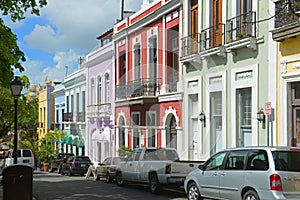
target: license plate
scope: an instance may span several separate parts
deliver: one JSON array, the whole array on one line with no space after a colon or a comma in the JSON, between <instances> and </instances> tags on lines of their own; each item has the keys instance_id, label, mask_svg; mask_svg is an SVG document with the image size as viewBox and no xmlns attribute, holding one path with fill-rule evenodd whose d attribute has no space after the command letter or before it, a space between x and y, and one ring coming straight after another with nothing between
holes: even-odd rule
<instances>
[{"instance_id":1,"label":"license plate","mask_svg":"<svg viewBox=\"0 0 300 200\"><path fill-rule=\"evenodd\" d=\"M23 160L23 163L29 163L29 160Z\"/></svg>"},{"instance_id":2,"label":"license plate","mask_svg":"<svg viewBox=\"0 0 300 200\"><path fill-rule=\"evenodd\" d=\"M86 165L85 164L81 164L81 167L85 167Z\"/></svg>"}]
</instances>

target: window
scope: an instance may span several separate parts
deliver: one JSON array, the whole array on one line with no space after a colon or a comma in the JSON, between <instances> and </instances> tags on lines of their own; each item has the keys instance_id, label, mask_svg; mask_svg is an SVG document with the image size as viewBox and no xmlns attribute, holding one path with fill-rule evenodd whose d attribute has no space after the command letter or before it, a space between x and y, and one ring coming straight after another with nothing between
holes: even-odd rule
<instances>
[{"instance_id":1,"label":"window","mask_svg":"<svg viewBox=\"0 0 300 200\"><path fill-rule=\"evenodd\" d=\"M272 152L275 164L275 169L281 171L288 171L299 172L300 170L300 152L298 151L276 151Z\"/></svg>"},{"instance_id":2,"label":"window","mask_svg":"<svg viewBox=\"0 0 300 200\"><path fill-rule=\"evenodd\" d=\"M125 84L126 80L126 55L125 51L121 51L123 52L120 52L119 65L119 83L120 85Z\"/></svg>"},{"instance_id":3,"label":"window","mask_svg":"<svg viewBox=\"0 0 300 200\"><path fill-rule=\"evenodd\" d=\"M146 122L148 127L147 132L148 136L147 140L148 138L148 147L155 147L156 140L156 136L155 132L156 133L155 129L156 123L156 113L154 112L146 112L146 117L147 115Z\"/></svg>"},{"instance_id":4,"label":"window","mask_svg":"<svg viewBox=\"0 0 300 200\"><path fill-rule=\"evenodd\" d=\"M140 64L141 66L141 53L140 44L136 44L135 46L134 44L134 80L139 80L141 77Z\"/></svg>"},{"instance_id":5,"label":"window","mask_svg":"<svg viewBox=\"0 0 300 200\"><path fill-rule=\"evenodd\" d=\"M133 148L139 147L140 145L139 130L138 126L140 125L140 113L132 113L132 125L133 129L132 127L133 135Z\"/></svg>"},{"instance_id":6,"label":"window","mask_svg":"<svg viewBox=\"0 0 300 200\"><path fill-rule=\"evenodd\" d=\"M240 170L244 169L245 164L247 157L247 155L248 151L233 151L231 152L230 152L226 160L225 169L226 170Z\"/></svg>"},{"instance_id":7,"label":"window","mask_svg":"<svg viewBox=\"0 0 300 200\"><path fill-rule=\"evenodd\" d=\"M267 170L269 167L267 152L264 150L251 150L248 155L248 158L246 170Z\"/></svg>"},{"instance_id":8,"label":"window","mask_svg":"<svg viewBox=\"0 0 300 200\"><path fill-rule=\"evenodd\" d=\"M105 76L105 103L109 103L110 101L110 86L109 73L106 73Z\"/></svg>"},{"instance_id":9,"label":"window","mask_svg":"<svg viewBox=\"0 0 300 200\"><path fill-rule=\"evenodd\" d=\"M210 170L220 170L222 167L223 163L226 153L227 152L223 152L219 153L210 158L205 165L205 170L209 171Z\"/></svg>"},{"instance_id":10,"label":"window","mask_svg":"<svg viewBox=\"0 0 300 200\"><path fill-rule=\"evenodd\" d=\"M219 92L214 92L210 93L210 105L211 121L210 126L211 124L211 144L210 144L213 151L213 153L217 152L222 149L222 93L221 91Z\"/></svg>"},{"instance_id":11,"label":"window","mask_svg":"<svg viewBox=\"0 0 300 200\"><path fill-rule=\"evenodd\" d=\"M90 104L92 105L93 104L94 92L95 82L94 84L94 79L91 79L91 84L90 88L91 86L90 91ZM67 111L68 113L68 108Z\"/></svg>"},{"instance_id":12,"label":"window","mask_svg":"<svg viewBox=\"0 0 300 200\"><path fill-rule=\"evenodd\" d=\"M156 80L157 76L157 38L155 37L151 37L149 40L149 77L151 81L152 81Z\"/></svg>"},{"instance_id":13,"label":"window","mask_svg":"<svg viewBox=\"0 0 300 200\"><path fill-rule=\"evenodd\" d=\"M100 76L98 76L98 81L97 96L97 104L100 105L102 101L101 100L102 96L101 98L102 90L102 80Z\"/></svg>"},{"instance_id":14,"label":"window","mask_svg":"<svg viewBox=\"0 0 300 200\"><path fill-rule=\"evenodd\" d=\"M236 94L237 96L236 104L237 108L236 107L237 132L237 136L238 140L237 142L237 146L248 146L252 145L252 128L251 124L252 120L251 118L252 114L252 99L251 88L241 88L243 89L238 89Z\"/></svg>"}]
</instances>

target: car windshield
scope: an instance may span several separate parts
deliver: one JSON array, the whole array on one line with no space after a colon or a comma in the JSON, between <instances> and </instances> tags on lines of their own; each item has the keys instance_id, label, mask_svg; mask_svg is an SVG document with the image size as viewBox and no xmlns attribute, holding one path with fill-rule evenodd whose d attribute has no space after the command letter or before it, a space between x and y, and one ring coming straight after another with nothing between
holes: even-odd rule
<instances>
[{"instance_id":1,"label":"car windshield","mask_svg":"<svg viewBox=\"0 0 300 200\"><path fill-rule=\"evenodd\" d=\"M279 171L285 171L300 172L300 151L274 151L273 154L273 156L275 164L275 169Z\"/></svg>"}]
</instances>

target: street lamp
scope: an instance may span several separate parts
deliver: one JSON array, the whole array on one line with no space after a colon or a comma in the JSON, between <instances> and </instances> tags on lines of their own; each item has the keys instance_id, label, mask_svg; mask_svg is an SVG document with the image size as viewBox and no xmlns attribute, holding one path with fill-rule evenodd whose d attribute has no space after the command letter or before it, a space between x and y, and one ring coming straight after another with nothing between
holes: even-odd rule
<instances>
[{"instance_id":1,"label":"street lamp","mask_svg":"<svg viewBox=\"0 0 300 200\"><path fill-rule=\"evenodd\" d=\"M199 115L199 120L203 123L203 127L206 127L206 117L204 113L203 114L203 110Z\"/></svg>"},{"instance_id":2,"label":"street lamp","mask_svg":"<svg viewBox=\"0 0 300 200\"><path fill-rule=\"evenodd\" d=\"M18 78L17 75L14 80L11 83L10 88L11 86L11 91L12 95L14 98L14 105L15 109L14 120L15 125L14 128L14 150L13 152L14 164L17 164L17 154L18 136L18 132L17 134L18 126L17 122L18 104L18 98L20 97L23 86L21 82Z\"/></svg>"}]
</instances>

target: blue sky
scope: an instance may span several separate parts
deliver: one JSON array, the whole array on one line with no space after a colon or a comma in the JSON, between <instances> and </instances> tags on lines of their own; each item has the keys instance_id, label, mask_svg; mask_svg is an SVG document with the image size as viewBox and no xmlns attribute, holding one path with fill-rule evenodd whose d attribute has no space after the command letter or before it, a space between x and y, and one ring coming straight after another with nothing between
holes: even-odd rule
<instances>
[{"instance_id":1,"label":"blue sky","mask_svg":"<svg viewBox=\"0 0 300 200\"><path fill-rule=\"evenodd\" d=\"M25 54L27 61L22 63L25 69L24 73L14 72L18 75L25 75L29 77L31 84L43 84L46 76L55 81L62 81L66 72L66 66L68 66L68 74L78 69L79 56L83 57L99 45L98 40L95 38L113 27L116 20L120 18L121 0L48 0L48 5L40 10L41 16L26 15L26 19L16 23L12 23L9 17L4 17L6 25L9 26L18 37L18 44L20 48ZM125 10L135 11L140 9L143 0L125 0Z\"/></svg>"}]
</instances>

